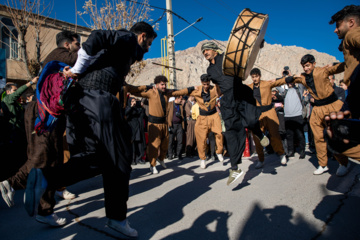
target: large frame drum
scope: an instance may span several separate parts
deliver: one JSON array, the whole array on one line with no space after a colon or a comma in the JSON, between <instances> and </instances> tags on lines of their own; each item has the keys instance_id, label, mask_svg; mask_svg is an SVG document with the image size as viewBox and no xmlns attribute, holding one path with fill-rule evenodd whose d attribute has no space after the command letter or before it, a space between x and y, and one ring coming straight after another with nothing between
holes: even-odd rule
<instances>
[{"instance_id":1,"label":"large frame drum","mask_svg":"<svg viewBox=\"0 0 360 240\"><path fill-rule=\"evenodd\" d=\"M228 42L223 61L223 74L230 76L236 76L244 80L247 78L254 64L264 38L269 19L267 14L256 13L246 8L239 15L231 32Z\"/></svg>"}]
</instances>

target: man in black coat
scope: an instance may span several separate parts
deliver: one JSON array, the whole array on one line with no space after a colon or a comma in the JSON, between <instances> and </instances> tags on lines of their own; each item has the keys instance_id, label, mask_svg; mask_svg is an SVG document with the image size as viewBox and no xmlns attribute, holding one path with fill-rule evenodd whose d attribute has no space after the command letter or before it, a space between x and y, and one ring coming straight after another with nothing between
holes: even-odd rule
<instances>
[{"instance_id":1,"label":"man in black coat","mask_svg":"<svg viewBox=\"0 0 360 240\"><path fill-rule=\"evenodd\" d=\"M129 194L129 183L131 168L132 149L130 139L131 134L129 126L124 119L123 104L116 98L116 94L124 84L124 80L129 71L132 64L141 60L150 47L157 35L151 26L144 22L138 22L128 31L124 29L118 30L94 30L78 52L78 58L73 69L65 68L63 73L78 80L77 86L67 93L74 99L68 99L76 110L69 113L67 120L67 140L70 149L71 157L67 163L58 167L38 169L32 169L28 179L28 183L25 193L25 207L29 214L33 214L44 187L55 189L62 186L67 186L93 176L90 166L98 166L102 174L105 198L105 208L108 226L126 237L138 237L137 231L130 227L126 217L127 211L127 202Z\"/></svg>"},{"instance_id":2,"label":"man in black coat","mask_svg":"<svg viewBox=\"0 0 360 240\"><path fill-rule=\"evenodd\" d=\"M224 75L222 71L222 63L224 55L218 46L212 42L208 42L203 44L201 49L204 56L210 63L207 72L210 76L212 82L218 85L223 95L220 101L221 105L220 110L225 124L226 132L223 134L228 144L227 146L230 156L231 166L229 178L227 184L228 185L235 181L243 174L242 170L238 168L238 164L240 164L243 153L245 149L245 144L246 136L245 127L251 130L255 136L259 138L261 145L265 146L269 145L269 140L260 130L259 118L262 110L256 106L256 102L254 98L252 89L242 83L242 79L235 77Z\"/></svg>"}]
</instances>

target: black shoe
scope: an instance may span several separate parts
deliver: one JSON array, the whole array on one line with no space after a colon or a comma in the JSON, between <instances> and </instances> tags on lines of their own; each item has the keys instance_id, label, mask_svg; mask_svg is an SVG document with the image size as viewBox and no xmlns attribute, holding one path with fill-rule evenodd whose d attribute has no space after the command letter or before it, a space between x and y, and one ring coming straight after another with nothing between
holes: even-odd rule
<instances>
[{"instance_id":1,"label":"black shoe","mask_svg":"<svg viewBox=\"0 0 360 240\"><path fill-rule=\"evenodd\" d=\"M184 159L183 158L182 155L179 155L178 158L180 160Z\"/></svg>"},{"instance_id":2,"label":"black shoe","mask_svg":"<svg viewBox=\"0 0 360 240\"><path fill-rule=\"evenodd\" d=\"M294 159L294 153L292 152L290 152L287 156L288 159Z\"/></svg>"},{"instance_id":3,"label":"black shoe","mask_svg":"<svg viewBox=\"0 0 360 240\"><path fill-rule=\"evenodd\" d=\"M138 160L137 163L137 164L141 164L142 165L146 164L146 161L145 161L141 159L142 160Z\"/></svg>"},{"instance_id":4,"label":"black shoe","mask_svg":"<svg viewBox=\"0 0 360 240\"><path fill-rule=\"evenodd\" d=\"M305 157L305 151L301 151L303 152L300 152L300 156L299 159L304 159Z\"/></svg>"}]
</instances>

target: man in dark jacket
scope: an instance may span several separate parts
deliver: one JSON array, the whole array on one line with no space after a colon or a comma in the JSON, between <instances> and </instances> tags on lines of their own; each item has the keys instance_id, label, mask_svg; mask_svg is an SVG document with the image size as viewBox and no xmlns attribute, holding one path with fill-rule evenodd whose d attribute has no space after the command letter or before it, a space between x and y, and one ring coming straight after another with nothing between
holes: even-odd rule
<instances>
[{"instance_id":1,"label":"man in dark jacket","mask_svg":"<svg viewBox=\"0 0 360 240\"><path fill-rule=\"evenodd\" d=\"M330 75L329 78L330 82L332 85L334 89L334 91L340 101L341 100L343 103L345 100L345 90L340 87L338 87L335 83L335 77L334 75Z\"/></svg>"},{"instance_id":2,"label":"man in dark jacket","mask_svg":"<svg viewBox=\"0 0 360 240\"><path fill-rule=\"evenodd\" d=\"M169 160L173 159L173 155L175 150L175 155L179 160L183 159L181 154L183 142L184 120L183 107L181 103L182 99L182 96L176 96L174 101L169 103L168 105L167 112L167 118L169 129L169 139L168 154L168 158ZM175 136L176 138L176 147L174 144Z\"/></svg>"},{"instance_id":3,"label":"man in dark jacket","mask_svg":"<svg viewBox=\"0 0 360 240\"><path fill-rule=\"evenodd\" d=\"M131 128L131 141L133 149L132 162L133 165L140 164L145 164L145 161L141 158L144 156L146 147L145 137L144 124L145 109L139 105L135 98L131 97L128 100L127 106L125 112L126 119Z\"/></svg>"},{"instance_id":4,"label":"man in dark jacket","mask_svg":"<svg viewBox=\"0 0 360 240\"><path fill-rule=\"evenodd\" d=\"M77 98L69 100L76 110L69 113L67 121L67 140L70 148L71 156L68 162L61 166L39 169L32 169L29 175L27 187L25 193L25 206L30 216L33 214L45 185L50 189L56 189L64 185L67 186L93 176L90 166L98 166L102 174L105 198L105 209L108 220L107 225L111 228L127 237L138 237L137 231L130 227L126 217L127 211L127 202L129 194L129 183L131 168L132 149L130 139L131 134L129 126L124 119L122 108L123 104L116 98L116 94L124 84L124 80L129 71L132 64L142 59L144 54L148 51L154 39L157 35L151 26L144 22L138 22L129 30L94 30L78 52L78 58L75 65L72 69L65 67L64 72L67 76L78 78L78 85L67 94Z\"/></svg>"}]
</instances>

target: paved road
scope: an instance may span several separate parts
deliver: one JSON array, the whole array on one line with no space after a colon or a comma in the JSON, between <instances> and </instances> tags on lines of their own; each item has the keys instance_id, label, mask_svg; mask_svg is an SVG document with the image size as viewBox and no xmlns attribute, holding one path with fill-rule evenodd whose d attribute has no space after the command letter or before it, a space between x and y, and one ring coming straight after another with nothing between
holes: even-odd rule
<instances>
[{"instance_id":1,"label":"paved road","mask_svg":"<svg viewBox=\"0 0 360 240\"><path fill-rule=\"evenodd\" d=\"M352 162L351 171L347 176L340 178L335 175L338 164L334 161L329 161L330 172L315 177L312 173L317 165L315 156L309 154L304 160L295 159L288 162L287 166L281 166L279 158L275 155L268 156L264 168L259 170L255 169L256 156L243 161L242 167L246 173L230 187L226 186L229 164L228 158L223 163L210 161L206 170L199 168L199 159L189 158L167 162L168 168L158 167L160 174L151 176L147 165L134 166L131 179L128 217L131 225L138 230L141 240L153 239L182 240L215 239L224 240L257 239L360 239L360 185L356 179L360 177L360 166ZM103 204L104 199L102 185L102 177L98 176L69 187L70 191L78 194L77 198L71 201L60 200L55 209L57 215L68 218L69 224L62 228L52 228L38 223L27 215L22 203L23 191L18 191L15 196L16 206L10 209L0 200L0 240L76 239L80 240L117 239L118 234L105 226L106 220Z\"/></svg>"}]
</instances>

